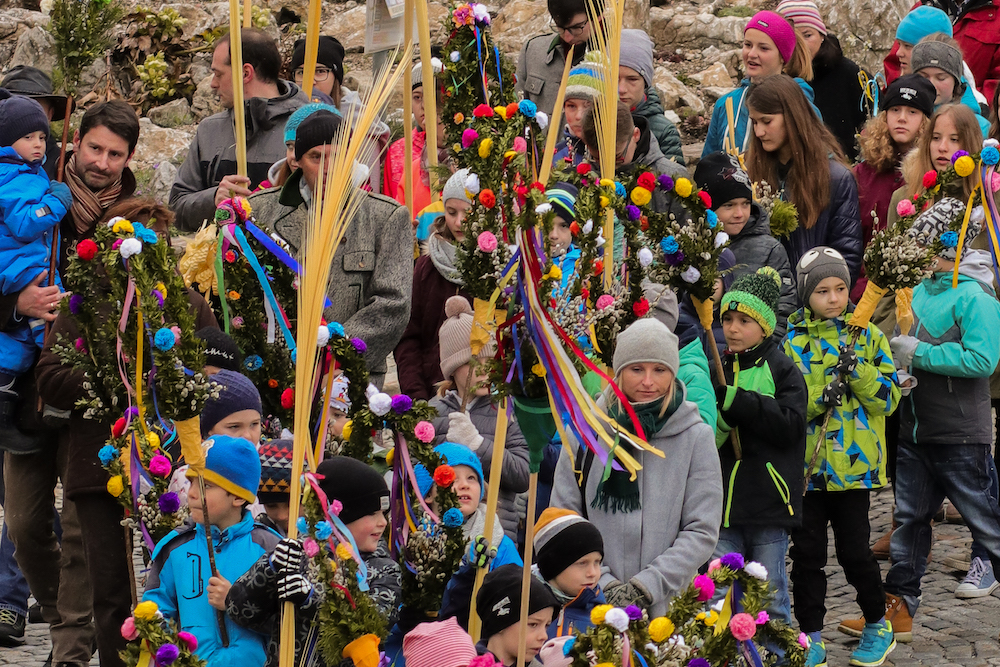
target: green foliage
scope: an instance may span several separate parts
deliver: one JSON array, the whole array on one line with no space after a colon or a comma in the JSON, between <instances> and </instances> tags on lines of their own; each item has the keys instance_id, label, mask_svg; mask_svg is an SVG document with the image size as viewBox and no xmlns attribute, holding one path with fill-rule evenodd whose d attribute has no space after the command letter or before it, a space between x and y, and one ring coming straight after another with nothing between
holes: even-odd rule
<instances>
[{"instance_id":1,"label":"green foliage","mask_svg":"<svg viewBox=\"0 0 1000 667\"><path fill-rule=\"evenodd\" d=\"M770 217L770 229L771 235L778 239L790 237L791 233L798 227L798 212L796 207L793 203L779 199L774 202Z\"/></svg>"},{"instance_id":2,"label":"green foliage","mask_svg":"<svg viewBox=\"0 0 1000 667\"><path fill-rule=\"evenodd\" d=\"M165 54L161 51L154 55L147 57L144 63L136 66L136 71L149 97L155 101L165 101L173 98L176 94L176 90L168 74L169 69L165 59Z\"/></svg>"},{"instance_id":3,"label":"green foliage","mask_svg":"<svg viewBox=\"0 0 1000 667\"><path fill-rule=\"evenodd\" d=\"M721 7L714 13L718 17L730 17L749 18L757 12L753 7L744 5Z\"/></svg>"},{"instance_id":4,"label":"green foliage","mask_svg":"<svg viewBox=\"0 0 1000 667\"><path fill-rule=\"evenodd\" d=\"M144 655L152 654L153 658L145 664L156 664L155 656L158 649L164 645L171 644L178 648L178 658L171 663L171 667L205 667L207 663L196 655L185 641L177 637L180 630L177 622L155 616L149 620L134 618L134 623L138 638L129 642L125 649L121 653L121 657L127 667L137 667Z\"/></svg>"},{"instance_id":5,"label":"green foliage","mask_svg":"<svg viewBox=\"0 0 1000 667\"><path fill-rule=\"evenodd\" d=\"M76 94L82 72L96 59L104 56L113 43L112 33L124 14L123 6L119 0L54 0L47 29L54 37L58 68L60 72L61 88L68 94Z\"/></svg>"}]
</instances>

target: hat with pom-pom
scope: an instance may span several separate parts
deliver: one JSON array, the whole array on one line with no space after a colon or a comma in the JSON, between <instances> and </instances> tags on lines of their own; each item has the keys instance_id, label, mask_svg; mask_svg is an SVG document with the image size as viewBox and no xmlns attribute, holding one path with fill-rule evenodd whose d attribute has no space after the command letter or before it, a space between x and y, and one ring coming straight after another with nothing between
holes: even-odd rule
<instances>
[{"instance_id":1,"label":"hat with pom-pom","mask_svg":"<svg viewBox=\"0 0 1000 667\"><path fill-rule=\"evenodd\" d=\"M447 181L444 186L442 191L441 202L445 204L450 200L455 199L471 205L473 196L465 186L471 172L467 167L456 171Z\"/></svg>"},{"instance_id":2,"label":"hat with pom-pom","mask_svg":"<svg viewBox=\"0 0 1000 667\"><path fill-rule=\"evenodd\" d=\"M746 314L755 320L764 331L765 337L771 336L775 328L781 281L780 276L773 268L765 266L753 273L741 277L734 282L731 289L721 299L720 315L732 310Z\"/></svg>"},{"instance_id":3,"label":"hat with pom-pom","mask_svg":"<svg viewBox=\"0 0 1000 667\"><path fill-rule=\"evenodd\" d=\"M445 308L446 319L439 329L440 357L440 365L443 376L446 380L451 378L455 371L462 366L471 362L472 358L471 338L473 323L473 310L468 300L464 296L456 295L451 297L446 301ZM481 360L491 357L495 354L495 345L492 341L483 347L478 356Z\"/></svg>"},{"instance_id":4,"label":"hat with pom-pom","mask_svg":"<svg viewBox=\"0 0 1000 667\"><path fill-rule=\"evenodd\" d=\"M829 277L837 277L844 281L845 285L850 287L850 274L845 259L837 250L824 246L819 246L808 251L800 259L796 266L797 288L801 302L808 306L811 295L821 281Z\"/></svg>"}]
</instances>

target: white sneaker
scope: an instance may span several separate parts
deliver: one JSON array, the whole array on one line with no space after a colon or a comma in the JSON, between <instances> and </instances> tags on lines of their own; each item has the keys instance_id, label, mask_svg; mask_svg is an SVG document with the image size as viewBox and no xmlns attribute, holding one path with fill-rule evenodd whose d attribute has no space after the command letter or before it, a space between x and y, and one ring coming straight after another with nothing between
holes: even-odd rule
<instances>
[{"instance_id":1,"label":"white sneaker","mask_svg":"<svg viewBox=\"0 0 1000 667\"><path fill-rule=\"evenodd\" d=\"M964 599L980 598L991 595L1000 585L996 578L990 561L977 557L972 559L970 568L962 583L957 587L955 593L956 597Z\"/></svg>"}]
</instances>

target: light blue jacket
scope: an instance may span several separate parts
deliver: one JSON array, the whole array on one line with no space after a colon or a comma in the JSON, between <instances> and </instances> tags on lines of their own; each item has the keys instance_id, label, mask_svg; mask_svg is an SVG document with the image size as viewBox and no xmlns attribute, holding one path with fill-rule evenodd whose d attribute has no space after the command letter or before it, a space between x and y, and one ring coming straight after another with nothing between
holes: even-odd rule
<instances>
[{"instance_id":1,"label":"light blue jacket","mask_svg":"<svg viewBox=\"0 0 1000 667\"><path fill-rule=\"evenodd\" d=\"M223 648L220 636L216 610L208 603L208 581L211 575L206 536L202 525L189 523L165 536L157 545L152 555L153 562L143 599L155 602L165 617L177 621L180 629L192 633L198 640L197 655L212 667L260 667L265 663L268 636L242 627L226 616L225 620L230 646ZM243 520L220 533L213 525L212 530L216 551L215 560L220 575L233 583L252 567L261 556L272 551L281 538L275 531L255 523L249 512L244 512Z\"/></svg>"},{"instance_id":2,"label":"light blue jacket","mask_svg":"<svg viewBox=\"0 0 1000 667\"><path fill-rule=\"evenodd\" d=\"M984 139L989 137L990 127L989 121L983 117L981 107L973 92L973 87L971 87L963 76L962 81L965 86L965 90L960 101L963 104L969 107L976 115L977 123L978 121Z\"/></svg>"}]
</instances>

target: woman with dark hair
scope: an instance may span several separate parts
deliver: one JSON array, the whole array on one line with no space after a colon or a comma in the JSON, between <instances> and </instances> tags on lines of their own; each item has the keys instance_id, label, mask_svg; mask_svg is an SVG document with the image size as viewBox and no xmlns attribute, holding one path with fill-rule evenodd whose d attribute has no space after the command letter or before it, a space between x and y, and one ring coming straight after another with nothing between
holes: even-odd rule
<instances>
[{"instance_id":1,"label":"woman with dark hair","mask_svg":"<svg viewBox=\"0 0 1000 667\"><path fill-rule=\"evenodd\" d=\"M747 159L747 170L753 182L766 181L774 191L796 206L798 213L798 227L782 242L793 265L810 249L817 246L833 247L843 255L850 269L852 285L860 273L863 243L856 179L847 167L844 155L835 137L816 115L798 84L785 74L764 79L752 89L748 99L749 115L753 128Z\"/></svg>"},{"instance_id":2,"label":"woman with dark hair","mask_svg":"<svg viewBox=\"0 0 1000 667\"><path fill-rule=\"evenodd\" d=\"M864 91L858 76L860 69L858 65L844 56L837 36L829 33L816 4L811 0L782 0L775 10L792 24L796 32L805 42L811 57L813 77L810 84L814 92L814 105L818 108L827 127L833 132L850 163L854 162L858 156L856 136L867 119L867 114L861 102Z\"/></svg>"}]
</instances>

